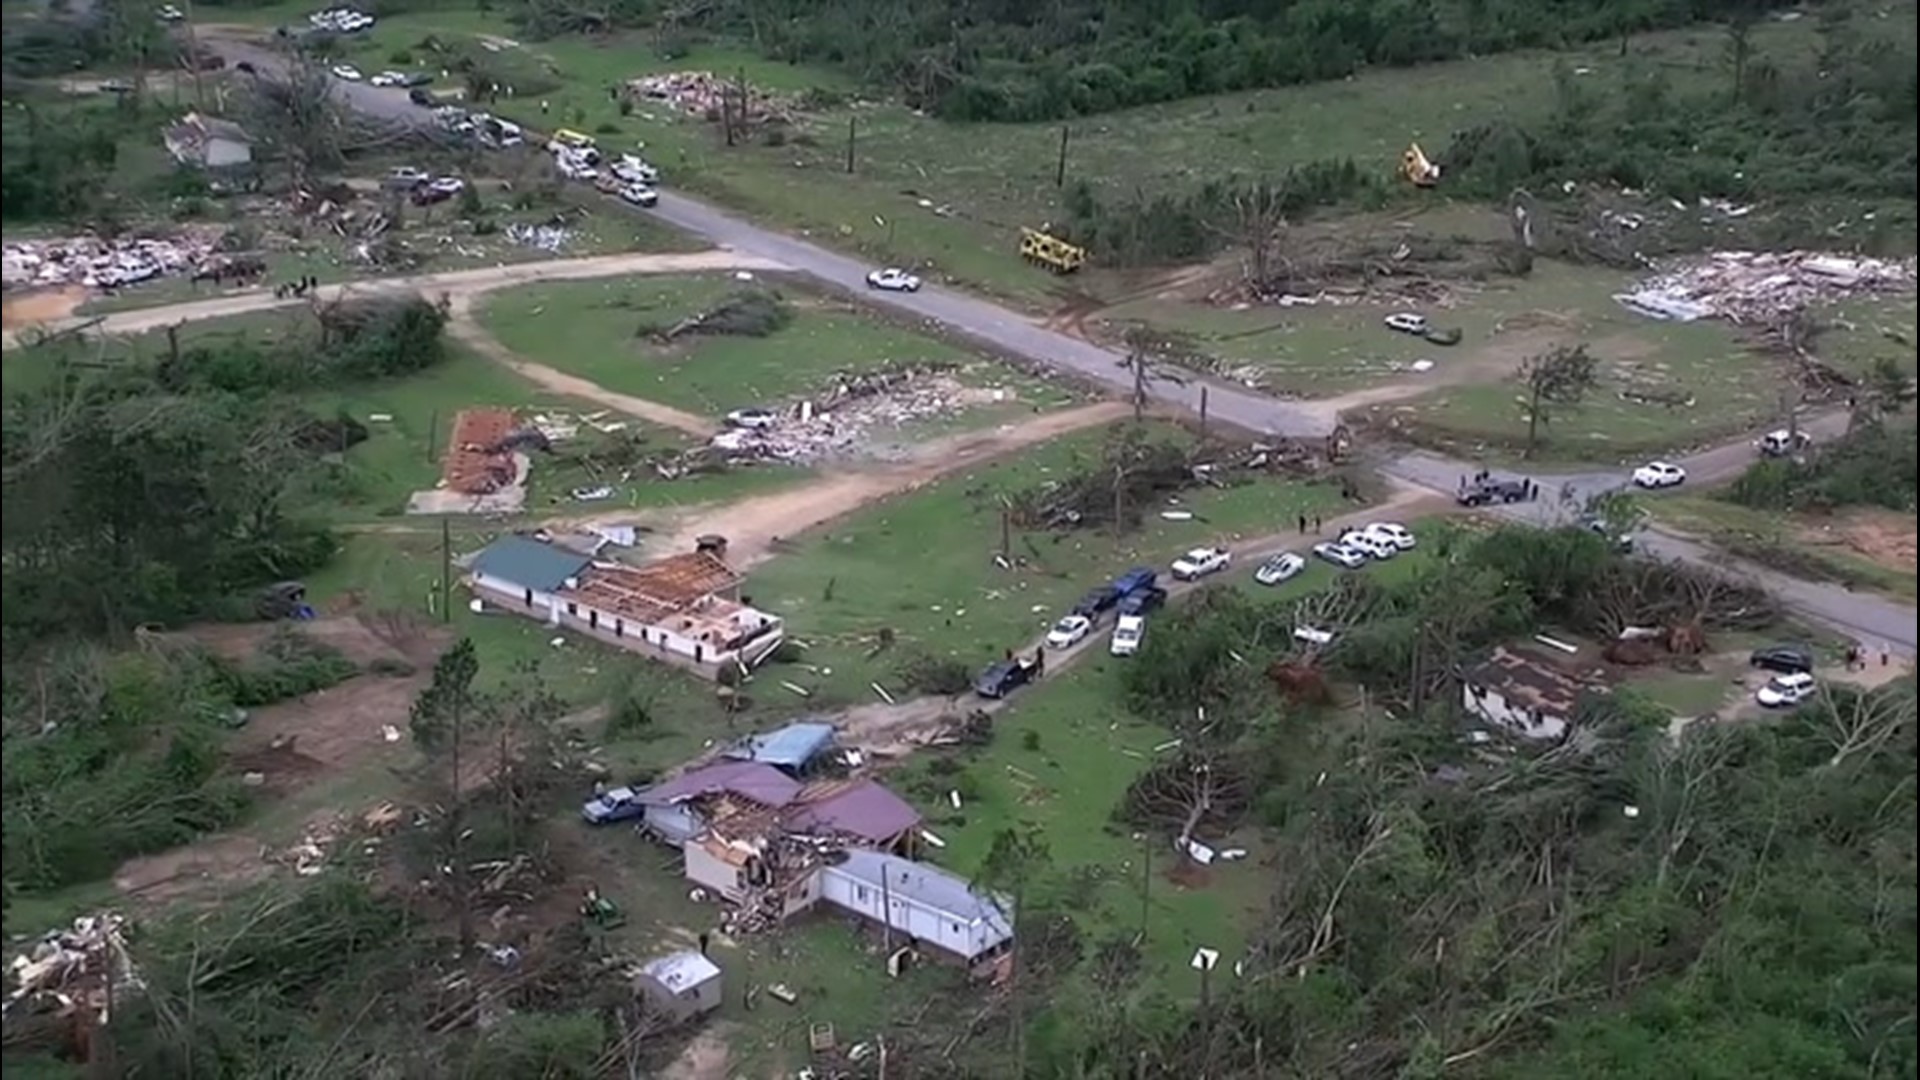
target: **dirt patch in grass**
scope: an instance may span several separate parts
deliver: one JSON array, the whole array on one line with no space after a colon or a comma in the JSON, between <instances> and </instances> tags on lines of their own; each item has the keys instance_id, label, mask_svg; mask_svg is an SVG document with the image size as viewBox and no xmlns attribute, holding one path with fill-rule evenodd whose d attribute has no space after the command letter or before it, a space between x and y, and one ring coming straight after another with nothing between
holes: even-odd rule
<instances>
[{"instance_id":1,"label":"dirt patch in grass","mask_svg":"<svg viewBox=\"0 0 1920 1080\"><path fill-rule=\"evenodd\" d=\"M1916 520L1913 515L1878 509L1859 509L1844 513L1832 519L1804 527L1800 534L1804 542L1816 545L1840 545L1872 563L1890 570L1912 574L1920 560L1920 542L1916 536Z\"/></svg>"},{"instance_id":2,"label":"dirt patch in grass","mask_svg":"<svg viewBox=\"0 0 1920 1080\"><path fill-rule=\"evenodd\" d=\"M91 290L82 285L68 285L25 292L6 298L0 312L0 324L8 331L70 318L91 296Z\"/></svg>"}]
</instances>

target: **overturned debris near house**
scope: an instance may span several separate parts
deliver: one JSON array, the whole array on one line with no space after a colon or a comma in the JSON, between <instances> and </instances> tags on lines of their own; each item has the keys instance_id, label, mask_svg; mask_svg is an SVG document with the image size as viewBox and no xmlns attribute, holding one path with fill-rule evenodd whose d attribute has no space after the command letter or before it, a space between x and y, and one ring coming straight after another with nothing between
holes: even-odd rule
<instances>
[{"instance_id":1,"label":"overturned debris near house","mask_svg":"<svg viewBox=\"0 0 1920 1080\"><path fill-rule=\"evenodd\" d=\"M921 420L951 415L969 408L1013 400L1011 389L971 387L962 382L947 365L896 369L838 376L819 394L786 407L780 419L768 428L732 428L713 437L710 450L735 463L761 461L807 464L870 451L873 440L883 431L895 430Z\"/></svg>"},{"instance_id":2,"label":"overturned debris near house","mask_svg":"<svg viewBox=\"0 0 1920 1080\"><path fill-rule=\"evenodd\" d=\"M144 985L125 945L125 918L111 911L76 918L68 929L48 933L11 959L8 970L13 987L6 996L3 1012L9 1023L9 1047L32 1040L13 1024L31 1027L36 1018L50 1018L56 1022L44 1032L50 1038L77 1042L65 1049L86 1061L90 1030L110 1023L113 1004Z\"/></svg>"},{"instance_id":3,"label":"overturned debris near house","mask_svg":"<svg viewBox=\"0 0 1920 1080\"><path fill-rule=\"evenodd\" d=\"M135 284L165 276L192 273L208 263L218 250L221 233L217 229L186 230L169 237L129 237L109 240L93 236L7 242L0 250L0 277L7 287L77 284L97 288L111 288Z\"/></svg>"},{"instance_id":4,"label":"overturned debris near house","mask_svg":"<svg viewBox=\"0 0 1920 1080\"><path fill-rule=\"evenodd\" d=\"M1615 296L1615 300L1629 309L1652 318L1683 322L1718 318L1740 325L1766 325L1816 304L1856 295L1909 291L1916 281L1914 260L1897 261L1802 252L1783 253L1728 251L1685 262L1637 284L1632 290Z\"/></svg>"}]
</instances>

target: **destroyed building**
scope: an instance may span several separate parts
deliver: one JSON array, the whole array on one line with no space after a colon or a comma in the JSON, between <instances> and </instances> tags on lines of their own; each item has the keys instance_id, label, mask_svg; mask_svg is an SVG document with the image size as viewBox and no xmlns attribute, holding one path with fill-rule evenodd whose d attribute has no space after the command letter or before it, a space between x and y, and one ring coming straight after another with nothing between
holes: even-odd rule
<instances>
[{"instance_id":1,"label":"destroyed building","mask_svg":"<svg viewBox=\"0 0 1920 1080\"><path fill-rule=\"evenodd\" d=\"M210 170L242 169L251 165L253 138L237 123L192 112L163 131L164 146L180 166Z\"/></svg>"},{"instance_id":2,"label":"destroyed building","mask_svg":"<svg viewBox=\"0 0 1920 1080\"><path fill-rule=\"evenodd\" d=\"M1570 729L1582 694L1604 689L1596 679L1570 671L1534 653L1500 647L1483 662L1462 672L1462 701L1467 713L1509 734L1534 741L1554 741L1564 738Z\"/></svg>"},{"instance_id":3,"label":"destroyed building","mask_svg":"<svg viewBox=\"0 0 1920 1080\"><path fill-rule=\"evenodd\" d=\"M674 664L714 680L726 669L752 668L767 658L785 639L782 619L742 603L738 592L743 579L712 550L676 554L638 566L595 558L526 537L502 537L476 556L469 568L468 586L483 602L597 639L605 644Z\"/></svg>"},{"instance_id":4,"label":"destroyed building","mask_svg":"<svg viewBox=\"0 0 1920 1080\"><path fill-rule=\"evenodd\" d=\"M521 480L511 438L519 426L511 410L496 408L463 410L457 414L441 466L443 484L448 490L475 496L492 494Z\"/></svg>"}]
</instances>

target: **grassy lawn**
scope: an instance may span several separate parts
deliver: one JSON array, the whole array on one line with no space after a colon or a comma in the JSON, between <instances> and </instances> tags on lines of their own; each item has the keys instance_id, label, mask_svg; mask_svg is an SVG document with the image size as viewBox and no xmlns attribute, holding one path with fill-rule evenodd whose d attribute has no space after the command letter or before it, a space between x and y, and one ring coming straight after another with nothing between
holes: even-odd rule
<instances>
[{"instance_id":1,"label":"grassy lawn","mask_svg":"<svg viewBox=\"0 0 1920 1080\"><path fill-rule=\"evenodd\" d=\"M673 185L708 194L762 217L887 261L913 261L974 286L1022 300L1044 302L1054 282L1015 257L1018 229L1059 219L1061 191L1053 184L1062 130L1057 124L956 126L933 121L893 104L858 101L807 114L800 133L774 145L722 146L716 126L654 105L620 117L607 87L640 74L685 70L743 73L752 85L781 96L814 88L843 93L848 83L835 74L771 62L732 49L705 47L670 62L658 57L645 33L530 43L491 54L493 64L533 72L547 60L562 85L497 101L492 110L543 130L563 125L597 133L609 147L645 142ZM1529 118L1551 107L1550 73L1557 62L1586 70L1593 82L1619 76L1629 65L1658 67L1679 83L1723 78L1723 34L1711 27L1639 37L1633 59L1622 61L1612 43L1564 54L1523 53L1410 69L1383 69L1341 82L1198 99L1085 119L1072 124L1067 175L1114 193L1188 188L1200 177L1272 171L1309 160L1350 157L1389 173L1410 138L1440 148L1459 127L1501 117ZM394 16L344 46L363 70L394 66L393 55L433 33L514 35L505 22L462 10ZM1752 35L1757 52L1777 57L1813 41L1811 21L1762 23ZM266 23L305 15L290 7L232 15ZM856 172L844 172L849 120L855 127Z\"/></svg>"},{"instance_id":2,"label":"grassy lawn","mask_svg":"<svg viewBox=\"0 0 1920 1080\"><path fill-rule=\"evenodd\" d=\"M1757 510L1705 496L1674 496L1642 501L1657 522L1673 529L1722 543L1735 552L1765 563L1770 550L1782 561L1790 560L1805 571L1799 575L1821 578L1883 593L1910 602L1916 598L1916 575L1913 568L1897 569L1859 554L1828 536L1820 518Z\"/></svg>"},{"instance_id":3,"label":"grassy lawn","mask_svg":"<svg viewBox=\"0 0 1920 1080\"><path fill-rule=\"evenodd\" d=\"M1269 480L1190 492L1182 503L1197 519L1175 523L1151 515L1142 529L1117 540L1108 531L1014 532L1011 547L1014 569L1001 569L993 562L1001 540L999 495L1065 476L1097 458L1106 431L1092 431L1052 442L1022 457L947 478L796 539L793 550L754 570L747 588L757 603L787 618L790 634L810 644L805 657L817 672L783 666L778 676L815 691L815 702L874 699L868 682L888 683L899 657L921 651L982 666L1010 648L1025 648L1086 590L1130 566L1162 566L1186 548L1289 530L1297 513L1332 512L1340 503L1338 486ZM894 648L868 659L883 627L894 632Z\"/></svg>"},{"instance_id":4,"label":"grassy lawn","mask_svg":"<svg viewBox=\"0 0 1920 1080\"><path fill-rule=\"evenodd\" d=\"M714 417L744 405L770 404L819 392L830 385L835 374L865 372L896 365L959 364L964 383L1009 390L1014 401L967 410L969 422L992 423L1016 411L1066 404L1074 396L948 343L861 313L850 303L811 294L786 284L772 285L792 308L792 322L766 337L699 334L664 347L636 334L639 326L666 326L709 309L744 284L724 275L674 277L651 276L531 286L489 294L482 313L483 323L503 344L526 357L588 379L612 390Z\"/></svg>"},{"instance_id":5,"label":"grassy lawn","mask_svg":"<svg viewBox=\"0 0 1920 1080\"><path fill-rule=\"evenodd\" d=\"M342 411L368 425L370 438L348 451L345 481L328 485L318 501L340 520L362 520L401 514L411 493L434 487L452 418L462 409L488 405L511 406L528 415L544 411L580 415L606 412L603 407L547 393L497 365L455 344L448 362L418 375L338 392L309 395L305 400L316 415L327 416ZM774 487L804 482L809 473L796 467L755 467L665 481L644 469L635 469L630 481L614 484L614 498L590 504L575 503L567 494L572 488L600 483L579 466L561 464L560 458L534 455L526 511L532 515L622 509L664 509L728 500ZM669 452L691 445L681 433L621 417L650 447ZM374 415L390 416L390 421L370 422Z\"/></svg>"}]
</instances>

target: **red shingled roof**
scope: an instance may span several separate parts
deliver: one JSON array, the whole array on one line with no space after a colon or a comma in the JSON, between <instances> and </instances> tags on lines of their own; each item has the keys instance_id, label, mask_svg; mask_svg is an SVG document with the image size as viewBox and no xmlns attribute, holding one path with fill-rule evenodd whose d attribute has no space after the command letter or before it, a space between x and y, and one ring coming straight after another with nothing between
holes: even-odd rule
<instances>
[{"instance_id":1,"label":"red shingled roof","mask_svg":"<svg viewBox=\"0 0 1920 1080\"><path fill-rule=\"evenodd\" d=\"M447 450L442 461L442 477L447 488L460 493L475 495L490 494L511 483L515 474L515 465L511 451L496 450L518 426L513 411L500 408L462 410L456 417Z\"/></svg>"}]
</instances>

